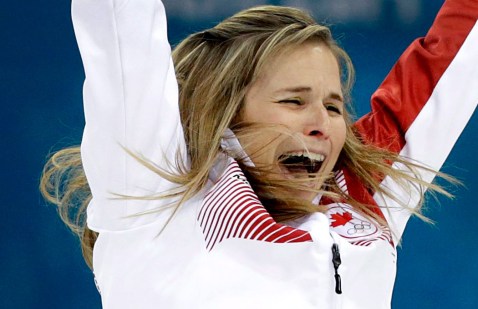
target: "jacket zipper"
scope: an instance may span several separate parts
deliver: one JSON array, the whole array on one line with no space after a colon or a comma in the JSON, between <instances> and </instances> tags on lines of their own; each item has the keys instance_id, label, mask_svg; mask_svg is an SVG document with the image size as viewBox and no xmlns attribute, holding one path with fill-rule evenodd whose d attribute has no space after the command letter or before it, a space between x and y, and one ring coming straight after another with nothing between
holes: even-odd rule
<instances>
[{"instance_id":1,"label":"jacket zipper","mask_svg":"<svg viewBox=\"0 0 478 309\"><path fill-rule=\"evenodd\" d=\"M341 279L339 272L338 274L338 269L341 264L341 259L340 254L339 247L337 243L333 243L332 248L332 261L335 273L334 275L335 281L335 290L336 294L342 294Z\"/></svg>"}]
</instances>

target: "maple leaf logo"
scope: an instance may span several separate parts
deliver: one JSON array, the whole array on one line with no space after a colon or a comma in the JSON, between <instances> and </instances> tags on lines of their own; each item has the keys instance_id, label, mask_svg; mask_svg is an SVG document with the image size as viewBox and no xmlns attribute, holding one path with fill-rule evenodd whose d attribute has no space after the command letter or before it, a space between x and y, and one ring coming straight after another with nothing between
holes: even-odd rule
<instances>
[{"instance_id":1,"label":"maple leaf logo","mask_svg":"<svg viewBox=\"0 0 478 309\"><path fill-rule=\"evenodd\" d=\"M331 222L331 226L334 227L343 226L353 219L352 214L349 212L345 211L344 213L340 214L341 213L336 213L331 215L331 219L335 221Z\"/></svg>"}]
</instances>

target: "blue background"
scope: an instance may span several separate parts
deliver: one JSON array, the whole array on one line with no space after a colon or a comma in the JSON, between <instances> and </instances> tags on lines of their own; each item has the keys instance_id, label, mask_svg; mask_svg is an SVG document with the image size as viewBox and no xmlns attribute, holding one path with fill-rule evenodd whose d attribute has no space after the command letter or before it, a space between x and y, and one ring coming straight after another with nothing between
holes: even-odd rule
<instances>
[{"instance_id":1,"label":"blue background","mask_svg":"<svg viewBox=\"0 0 478 309\"><path fill-rule=\"evenodd\" d=\"M1 175L0 256L0 308L101 308L91 273L84 263L77 240L60 221L53 207L42 201L37 188L42 166L48 153L52 150L79 143L83 124L81 101L81 89L84 76L71 24L69 2L65 0L35 1L3 1L0 8L0 110L1 142L0 161L3 166ZM458 196L453 200L440 199L438 204L431 199L426 213L438 223L430 226L416 219L411 219L403 240L403 248L399 250L398 273L393 300L393 308L478 308L478 258L476 193L478 188L473 176L478 172L475 162L478 155L475 139L478 129L478 118L474 116L443 169L464 181L466 187L450 188ZM404 1L380 0L353 1L349 0L319 1L298 1L311 8L318 17L334 24L334 33L353 59L357 69L357 81L354 93L354 101L359 116L368 110L368 99L405 47L416 37L425 34L442 2L437 0L411 0ZM188 33L211 26L231 11L230 3L219 1L170 0L165 2L170 13L170 38L173 43ZM295 1L245 1L236 3L245 6L262 3L289 4ZM198 17L198 4L208 13ZM367 9L362 11L353 6L361 2ZM324 9L320 14L320 3Z\"/></svg>"}]
</instances>

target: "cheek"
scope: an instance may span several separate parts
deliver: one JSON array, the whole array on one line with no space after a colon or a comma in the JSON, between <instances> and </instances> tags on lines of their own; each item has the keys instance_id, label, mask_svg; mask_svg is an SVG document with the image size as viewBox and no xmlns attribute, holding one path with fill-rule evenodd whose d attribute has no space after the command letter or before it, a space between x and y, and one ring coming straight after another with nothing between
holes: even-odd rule
<instances>
[{"instance_id":1,"label":"cheek","mask_svg":"<svg viewBox=\"0 0 478 309\"><path fill-rule=\"evenodd\" d=\"M341 151L342 150L345 143L346 137L347 128L344 120L342 119L343 120L337 122L337 125L334 131L334 152L338 155Z\"/></svg>"},{"instance_id":2,"label":"cheek","mask_svg":"<svg viewBox=\"0 0 478 309\"><path fill-rule=\"evenodd\" d=\"M270 167L274 163L275 159L275 154L280 140L279 135L275 130L271 130L267 128L256 127L253 132L247 131L244 135L238 134L237 137L242 148L255 165L259 167Z\"/></svg>"},{"instance_id":3,"label":"cheek","mask_svg":"<svg viewBox=\"0 0 478 309\"><path fill-rule=\"evenodd\" d=\"M244 114L243 121L262 124L273 124L284 125L289 126L295 122L293 119L295 114L288 113L283 110L272 105L268 108L264 108L260 106L256 108L251 108L247 110Z\"/></svg>"}]
</instances>

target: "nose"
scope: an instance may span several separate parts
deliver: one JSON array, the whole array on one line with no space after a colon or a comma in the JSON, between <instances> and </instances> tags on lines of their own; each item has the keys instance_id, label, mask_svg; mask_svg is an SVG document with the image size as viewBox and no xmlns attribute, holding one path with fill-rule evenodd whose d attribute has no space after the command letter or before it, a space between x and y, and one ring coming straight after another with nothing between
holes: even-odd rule
<instances>
[{"instance_id":1,"label":"nose","mask_svg":"<svg viewBox=\"0 0 478 309\"><path fill-rule=\"evenodd\" d=\"M309 110L306 115L307 119L304 128L304 135L308 136L325 138L329 138L330 128L330 118L326 108L321 104L312 110Z\"/></svg>"}]
</instances>

